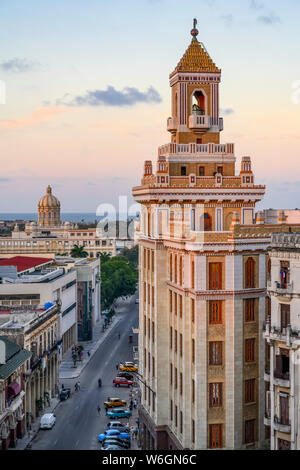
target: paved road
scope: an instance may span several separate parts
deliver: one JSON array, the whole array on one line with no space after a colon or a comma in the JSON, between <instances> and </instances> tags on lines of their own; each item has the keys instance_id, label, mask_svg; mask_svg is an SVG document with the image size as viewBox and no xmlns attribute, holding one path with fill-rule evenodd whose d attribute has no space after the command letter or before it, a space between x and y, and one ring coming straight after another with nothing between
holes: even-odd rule
<instances>
[{"instance_id":1,"label":"paved road","mask_svg":"<svg viewBox=\"0 0 300 470\"><path fill-rule=\"evenodd\" d=\"M138 327L138 306L133 298L119 314L122 318L120 322L110 333L101 345L81 374L80 381L81 390L72 394L70 399L59 404L55 411L56 417L56 424L52 430L40 430L33 442L32 450L98 450L100 446L97 440L97 435L105 430L109 420L106 416L103 402L109 397L119 397L128 401L129 395L129 388L114 388L112 382L116 374L116 362L132 360L132 347L138 339L134 339L134 344L129 344L128 338L132 331L132 327ZM98 377L102 377L102 389L98 388ZM131 419L130 425L135 425L136 417ZM101 409L100 417L97 412L98 403ZM119 330L121 334L121 340L117 339ZM69 382L65 381L63 385L67 386Z\"/></svg>"}]
</instances>

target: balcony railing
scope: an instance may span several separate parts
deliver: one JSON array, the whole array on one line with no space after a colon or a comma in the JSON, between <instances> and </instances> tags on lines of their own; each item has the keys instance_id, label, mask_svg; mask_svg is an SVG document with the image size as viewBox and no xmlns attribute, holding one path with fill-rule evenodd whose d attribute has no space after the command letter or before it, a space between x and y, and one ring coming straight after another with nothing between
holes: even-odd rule
<instances>
[{"instance_id":1,"label":"balcony railing","mask_svg":"<svg viewBox=\"0 0 300 470\"><path fill-rule=\"evenodd\" d=\"M286 433L290 433L291 431L291 423L287 417L279 417L275 415L274 418L274 429L278 431Z\"/></svg>"},{"instance_id":2,"label":"balcony railing","mask_svg":"<svg viewBox=\"0 0 300 470\"><path fill-rule=\"evenodd\" d=\"M223 130L223 119L214 118L210 116L206 115L198 115L192 114L194 115L189 116L189 128L197 130L198 129L202 129L204 130L209 129L214 126L218 127L219 131Z\"/></svg>"},{"instance_id":3,"label":"balcony railing","mask_svg":"<svg viewBox=\"0 0 300 470\"><path fill-rule=\"evenodd\" d=\"M275 369L274 372L274 378L280 379L285 381L289 381L290 379L290 374L289 372L285 372L279 371Z\"/></svg>"},{"instance_id":4,"label":"balcony railing","mask_svg":"<svg viewBox=\"0 0 300 470\"><path fill-rule=\"evenodd\" d=\"M190 157L194 157L206 155L213 157L218 157L223 156L234 157L234 143L220 144L215 144L211 143L207 144L194 144L196 143L185 144L169 143L162 146L158 148L158 156L168 156L174 158L181 158L185 156Z\"/></svg>"},{"instance_id":5,"label":"balcony railing","mask_svg":"<svg viewBox=\"0 0 300 470\"><path fill-rule=\"evenodd\" d=\"M169 119L168 117L167 124L167 130L169 131L173 131L177 129L178 121L177 122L177 117L170 117Z\"/></svg>"},{"instance_id":6,"label":"balcony railing","mask_svg":"<svg viewBox=\"0 0 300 470\"><path fill-rule=\"evenodd\" d=\"M280 295L291 295L293 291L293 282L285 284L277 281L275 281L275 294Z\"/></svg>"}]
</instances>

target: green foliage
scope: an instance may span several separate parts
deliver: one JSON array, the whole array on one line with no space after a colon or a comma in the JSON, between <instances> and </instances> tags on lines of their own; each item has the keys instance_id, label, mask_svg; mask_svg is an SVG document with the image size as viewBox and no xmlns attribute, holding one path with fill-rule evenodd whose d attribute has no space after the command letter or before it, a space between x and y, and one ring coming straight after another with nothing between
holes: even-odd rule
<instances>
[{"instance_id":1,"label":"green foliage","mask_svg":"<svg viewBox=\"0 0 300 470\"><path fill-rule=\"evenodd\" d=\"M100 263L103 264L109 260L111 259L111 255L112 254L108 253L103 252L105 253L100 253L99 255L100 259Z\"/></svg>"},{"instance_id":2,"label":"green foliage","mask_svg":"<svg viewBox=\"0 0 300 470\"><path fill-rule=\"evenodd\" d=\"M71 256L74 258L84 258L88 257L88 253L85 251L83 246L79 246L75 244L71 251Z\"/></svg>"},{"instance_id":3,"label":"green foliage","mask_svg":"<svg viewBox=\"0 0 300 470\"><path fill-rule=\"evenodd\" d=\"M121 251L121 256L125 257L134 268L136 268L138 267L139 257L139 252L138 245L137 245L131 249L125 248Z\"/></svg>"},{"instance_id":4,"label":"green foliage","mask_svg":"<svg viewBox=\"0 0 300 470\"><path fill-rule=\"evenodd\" d=\"M124 257L118 256L109 259L101 263L101 277L102 279L101 288L102 308L109 308L116 299L122 296L133 295L136 291L138 279L138 270Z\"/></svg>"}]
</instances>

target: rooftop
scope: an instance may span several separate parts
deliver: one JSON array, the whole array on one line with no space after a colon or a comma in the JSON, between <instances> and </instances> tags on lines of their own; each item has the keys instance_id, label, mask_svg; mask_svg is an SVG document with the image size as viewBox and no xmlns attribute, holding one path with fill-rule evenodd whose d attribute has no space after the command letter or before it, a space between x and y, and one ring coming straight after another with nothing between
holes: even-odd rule
<instances>
[{"instance_id":1,"label":"rooftop","mask_svg":"<svg viewBox=\"0 0 300 470\"><path fill-rule=\"evenodd\" d=\"M51 258L30 257L28 256L16 256L14 257L0 260L0 266L14 266L16 267L19 274L27 271L53 263L53 259Z\"/></svg>"},{"instance_id":2,"label":"rooftop","mask_svg":"<svg viewBox=\"0 0 300 470\"><path fill-rule=\"evenodd\" d=\"M5 343L5 364L0 364L0 380L6 379L8 377L21 365L28 359L31 357L31 352L23 349L17 344L12 342L8 340L6 336L0 336L0 340Z\"/></svg>"}]
</instances>

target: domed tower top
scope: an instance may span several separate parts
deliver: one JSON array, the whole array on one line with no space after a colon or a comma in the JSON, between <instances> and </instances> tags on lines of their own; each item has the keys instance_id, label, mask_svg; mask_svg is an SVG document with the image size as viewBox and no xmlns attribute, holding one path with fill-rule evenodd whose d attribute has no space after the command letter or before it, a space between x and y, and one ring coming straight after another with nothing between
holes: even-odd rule
<instances>
[{"instance_id":1,"label":"domed tower top","mask_svg":"<svg viewBox=\"0 0 300 470\"><path fill-rule=\"evenodd\" d=\"M38 224L43 227L53 227L61 225L60 218L60 203L58 199L52 194L52 189L49 184L46 190L46 195L41 198L38 204Z\"/></svg>"}]
</instances>

